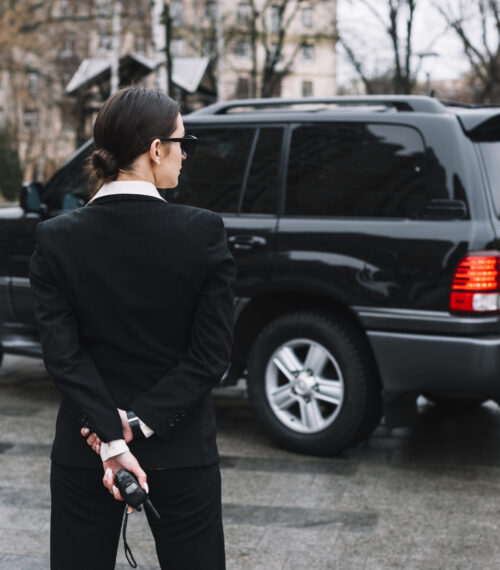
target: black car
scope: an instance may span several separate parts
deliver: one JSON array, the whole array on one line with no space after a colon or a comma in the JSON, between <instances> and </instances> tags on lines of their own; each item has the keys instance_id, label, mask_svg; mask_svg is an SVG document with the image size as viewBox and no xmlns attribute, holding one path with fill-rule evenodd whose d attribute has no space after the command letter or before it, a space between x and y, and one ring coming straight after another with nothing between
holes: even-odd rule
<instances>
[{"instance_id":1,"label":"black car","mask_svg":"<svg viewBox=\"0 0 500 570\"><path fill-rule=\"evenodd\" d=\"M370 97L240 100L215 104L183 117L186 130L200 139L195 155L185 163L178 188L162 191L169 202L185 203L222 213L238 269L235 314L235 344L231 366L224 379L226 385L246 377L252 407L270 435L283 446L302 453L331 454L367 438L384 413L387 425L402 425L415 413L415 401L420 393L441 402L477 403L500 395L500 109L444 104L433 98L412 96L378 96ZM85 204L88 194L82 166L92 147L90 141L43 187L31 184L23 189L20 208L1 209L2 261L7 277L4 287L7 313L2 342L3 352L40 356L28 275L28 262L34 247L34 229L39 220Z\"/></svg>"}]
</instances>

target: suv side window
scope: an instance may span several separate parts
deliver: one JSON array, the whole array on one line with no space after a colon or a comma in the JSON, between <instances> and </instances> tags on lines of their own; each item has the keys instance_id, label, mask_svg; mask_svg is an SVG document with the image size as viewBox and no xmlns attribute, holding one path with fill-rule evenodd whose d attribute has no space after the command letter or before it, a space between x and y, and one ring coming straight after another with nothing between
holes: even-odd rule
<instances>
[{"instance_id":1,"label":"suv side window","mask_svg":"<svg viewBox=\"0 0 500 570\"><path fill-rule=\"evenodd\" d=\"M166 194L166 200L180 204L185 204L223 213L237 213L238 205L243 181L251 146L255 132L255 128L240 127L236 128L191 128L186 124L187 133L198 137L197 147L193 157L183 162L183 168L179 179L179 183L174 192L170 191Z\"/></svg>"},{"instance_id":2,"label":"suv side window","mask_svg":"<svg viewBox=\"0 0 500 570\"><path fill-rule=\"evenodd\" d=\"M318 123L298 125L293 128L288 164L285 215L409 218L418 217L430 198L424 175L425 147L421 136L414 128L399 125L352 123Z\"/></svg>"},{"instance_id":3,"label":"suv side window","mask_svg":"<svg viewBox=\"0 0 500 570\"><path fill-rule=\"evenodd\" d=\"M258 134L243 198L242 213L276 214L277 195L283 135L283 128L275 127L260 127Z\"/></svg>"}]
</instances>

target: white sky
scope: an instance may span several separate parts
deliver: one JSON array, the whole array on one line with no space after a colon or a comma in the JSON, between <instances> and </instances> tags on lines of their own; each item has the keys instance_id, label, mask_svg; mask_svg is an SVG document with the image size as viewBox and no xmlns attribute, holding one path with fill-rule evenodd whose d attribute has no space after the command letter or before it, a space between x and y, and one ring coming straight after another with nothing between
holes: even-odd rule
<instances>
[{"instance_id":1,"label":"white sky","mask_svg":"<svg viewBox=\"0 0 500 570\"><path fill-rule=\"evenodd\" d=\"M447 30L445 21L433 6L431 0L417 0L413 35L415 52L436 52L439 56L423 58L422 69L418 79L423 82L428 71L432 80L457 78L470 68L461 43L452 30ZM385 63L392 59L392 51L388 42L388 36L374 16L359 0L337 0L338 19L340 31L344 29L351 39L350 44L361 54L369 70L383 69ZM339 85L347 85L356 75L343 50L339 45L337 73ZM379 7L383 14L387 13L387 0L371 0L373 6ZM450 1L454 6L461 0L443 0L442 5ZM477 30L472 33L473 40L481 37ZM469 1L469 6L473 3Z\"/></svg>"}]
</instances>

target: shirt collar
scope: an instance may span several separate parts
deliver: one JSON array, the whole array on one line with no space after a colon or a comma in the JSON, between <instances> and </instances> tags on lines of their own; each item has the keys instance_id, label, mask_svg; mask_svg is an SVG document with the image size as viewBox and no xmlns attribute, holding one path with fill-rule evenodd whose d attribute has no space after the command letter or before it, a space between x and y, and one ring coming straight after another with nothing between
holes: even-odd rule
<instances>
[{"instance_id":1,"label":"shirt collar","mask_svg":"<svg viewBox=\"0 0 500 570\"><path fill-rule=\"evenodd\" d=\"M87 204L89 204L95 199L114 194L141 194L157 198L167 202L160 194L154 184L146 181L138 180L131 181L113 181L103 185Z\"/></svg>"}]
</instances>

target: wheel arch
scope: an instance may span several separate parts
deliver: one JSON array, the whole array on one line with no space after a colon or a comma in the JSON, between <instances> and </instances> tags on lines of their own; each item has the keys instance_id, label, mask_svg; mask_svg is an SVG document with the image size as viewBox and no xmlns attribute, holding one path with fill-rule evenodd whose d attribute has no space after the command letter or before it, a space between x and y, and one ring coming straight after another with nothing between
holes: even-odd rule
<instances>
[{"instance_id":1,"label":"wheel arch","mask_svg":"<svg viewBox=\"0 0 500 570\"><path fill-rule=\"evenodd\" d=\"M360 321L354 311L338 298L322 294L313 294L309 292L287 290L267 292L248 300L239 314L235 324L234 333L234 345L231 369L225 384L234 383L245 374L251 349L259 333L268 323L285 314L300 311L317 312L341 318L355 327L362 337L380 383L380 375L377 363L367 336Z\"/></svg>"}]
</instances>

